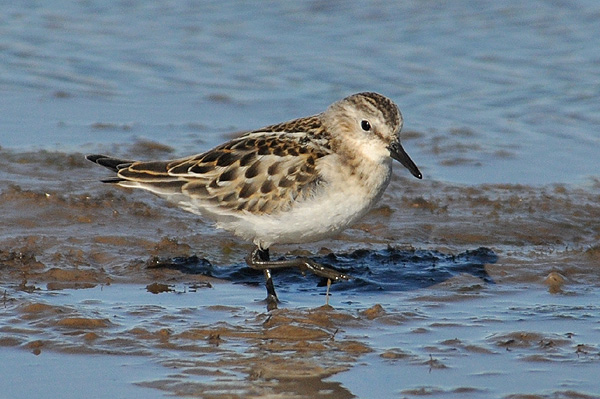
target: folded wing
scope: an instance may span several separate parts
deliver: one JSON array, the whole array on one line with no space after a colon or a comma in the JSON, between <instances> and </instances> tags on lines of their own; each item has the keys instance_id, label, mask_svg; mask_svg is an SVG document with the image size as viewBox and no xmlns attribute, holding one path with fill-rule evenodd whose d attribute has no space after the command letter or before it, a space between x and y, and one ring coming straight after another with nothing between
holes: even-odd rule
<instances>
[{"instance_id":1,"label":"folded wing","mask_svg":"<svg viewBox=\"0 0 600 399\"><path fill-rule=\"evenodd\" d=\"M127 187L142 188L161 196L192 212L203 214L233 215L240 212L262 213L273 214L288 210L294 202L311 197L321 182L316 169L317 160L328 154L328 150L313 144L303 136L290 134L282 135L271 132L254 132L231 141L205 153L182 159L170 161L155 161L145 162L124 160L100 155L91 155L86 158L117 173L117 177L103 181Z\"/></svg>"}]
</instances>

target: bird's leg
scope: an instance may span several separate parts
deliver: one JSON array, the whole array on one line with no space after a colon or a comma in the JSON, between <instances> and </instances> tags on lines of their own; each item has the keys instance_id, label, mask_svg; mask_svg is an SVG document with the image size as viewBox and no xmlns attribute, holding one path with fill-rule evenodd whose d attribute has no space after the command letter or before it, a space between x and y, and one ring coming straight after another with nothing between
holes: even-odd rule
<instances>
[{"instance_id":1,"label":"bird's leg","mask_svg":"<svg viewBox=\"0 0 600 399\"><path fill-rule=\"evenodd\" d=\"M267 302L271 299L277 300L271 277L271 269L290 268L297 267L304 273L307 269L316 275L332 281L345 280L350 279L350 276L339 272L333 269L324 266L307 258L302 257L293 259L287 259L274 261L270 261L268 249L262 249L258 246L246 259L247 264L254 269L263 271L267 280L266 284L268 293Z\"/></svg>"},{"instance_id":2,"label":"bird's leg","mask_svg":"<svg viewBox=\"0 0 600 399\"><path fill-rule=\"evenodd\" d=\"M277 309L277 304L278 300L272 279L271 271L268 265L270 261L269 250L258 247L247 257L246 261L249 267L259 270L262 270L266 280L265 284L267 291L267 309L270 310Z\"/></svg>"},{"instance_id":3,"label":"bird's leg","mask_svg":"<svg viewBox=\"0 0 600 399\"><path fill-rule=\"evenodd\" d=\"M268 250L263 250L257 247L246 260L248 265L252 268L258 270L273 269L290 268L297 267L304 273L307 269L318 276L336 281L343 280L349 280L351 277L336 270L324 266L308 258L303 257L273 261L269 260ZM266 259L262 257L265 252L266 254Z\"/></svg>"}]
</instances>

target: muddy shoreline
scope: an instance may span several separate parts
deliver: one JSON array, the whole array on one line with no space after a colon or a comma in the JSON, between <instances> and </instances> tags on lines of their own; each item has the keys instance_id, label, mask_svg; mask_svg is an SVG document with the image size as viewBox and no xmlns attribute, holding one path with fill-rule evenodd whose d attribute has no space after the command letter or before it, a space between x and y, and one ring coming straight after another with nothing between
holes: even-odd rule
<instances>
[{"instance_id":1,"label":"muddy shoreline","mask_svg":"<svg viewBox=\"0 0 600 399\"><path fill-rule=\"evenodd\" d=\"M278 311L267 312L260 300L264 297L262 277L247 270L243 260L252 247L147 193L136 192L101 184L102 171L85 162L82 154L43 152L18 153L0 149L0 219L0 275L3 300L0 346L42 355L47 351L81 355L100 354L143 356L175 373L136 384L179 396L221 397L262 397L273 393L288 397L354 397L354 393L334 378L349 372L375 353L384 364L402 362L432 369L447 367L442 357L427 357L424 352L444 353L439 346L422 351L408 345L378 344L378 330L393 332L415 323L413 334L458 328L449 320L436 320L434 308L494 298L501 302L504 292L531 290L558 298L596 293L600 282L600 181L591 181L586 186L458 185L426 180L417 182L396 175L380 205L355 226L330 241L306 245L276 247L277 254L291 256L309 254L360 277L360 284L334 284L330 306L324 306L324 288L318 279L291 271L275 276L284 303ZM570 362L600 363L598 344L582 333L575 339L565 335L524 330L494 331L495 321L480 321L492 331L480 343L441 340L444 345L485 358L509 349L528 348L528 356L559 364L547 351L550 345ZM404 396L426 395L428 387L402 390ZM161 156L169 149L150 146L148 155ZM128 305L127 299L116 299L122 290L139 302ZM463 391L441 387L442 394L451 398ZM599 321L598 307L587 309L592 320ZM168 305L152 304L158 298L168 298ZM190 381L191 376L202 376L202 381ZM429 320L427 326L417 326L424 319Z\"/></svg>"},{"instance_id":2,"label":"muddy shoreline","mask_svg":"<svg viewBox=\"0 0 600 399\"><path fill-rule=\"evenodd\" d=\"M41 151L36 153L15 153L0 150L0 197L2 208L1 256L5 275L14 278L20 273L42 283L54 280L76 280L93 283L145 281L156 272L147 267L154 259L198 256L216 266L243 264L243 259L252 246L212 227L210 223L180 210L149 194L106 185L98 181L106 175L86 163L82 154L64 154ZM598 275L590 272L599 260L600 181L591 181L584 187L572 187L562 184L538 187L517 185L493 185L461 186L432 181L415 182L396 176L378 207L356 225L332 240L301 246L284 246L276 248L277 253L322 255L359 250L374 250L387 247L424 249L454 254L480 247L488 247L499 256L499 261L490 265L490 271L499 281L529 282L555 271L574 282L598 283ZM58 269L71 275L59 276ZM538 266L524 267L533 262Z\"/></svg>"}]
</instances>

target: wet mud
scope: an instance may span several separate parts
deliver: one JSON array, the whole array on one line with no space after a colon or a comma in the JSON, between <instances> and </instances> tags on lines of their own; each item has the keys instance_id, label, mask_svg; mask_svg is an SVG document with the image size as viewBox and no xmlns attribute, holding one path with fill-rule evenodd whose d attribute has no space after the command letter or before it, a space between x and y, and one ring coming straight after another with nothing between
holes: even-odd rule
<instances>
[{"instance_id":1,"label":"wet mud","mask_svg":"<svg viewBox=\"0 0 600 399\"><path fill-rule=\"evenodd\" d=\"M372 391L380 396L582 398L595 397L600 387L592 376L600 365L599 327L600 323L600 180L591 180L583 185L488 185L466 186L426 180L419 182L395 176L380 205L354 226L331 240L300 246L274 246L271 256L309 256L353 276L353 280L332 284L328 306L325 302L326 281L291 269L274 273L274 281L282 302L277 310L266 311L263 275L246 267L244 259L253 246L213 228L209 222L182 211L149 194L102 184L103 171L86 162L82 153L0 151L0 315L0 346L28 354L63 353L71 355L138 356L159 370L159 375L131 383L167 395L212 398L286 397L352 398ZM516 384L513 390L501 383L516 373L541 376L539 385ZM171 151L168 147L145 142L140 156L160 156ZM551 376L561 369L569 379L553 385Z\"/></svg>"}]
</instances>

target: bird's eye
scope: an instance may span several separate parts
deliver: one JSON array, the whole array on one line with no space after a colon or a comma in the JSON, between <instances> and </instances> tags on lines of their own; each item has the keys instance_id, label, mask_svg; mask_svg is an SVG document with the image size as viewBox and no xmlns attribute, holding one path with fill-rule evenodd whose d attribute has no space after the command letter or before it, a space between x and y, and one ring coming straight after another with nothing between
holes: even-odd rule
<instances>
[{"instance_id":1,"label":"bird's eye","mask_svg":"<svg viewBox=\"0 0 600 399\"><path fill-rule=\"evenodd\" d=\"M365 120L362 120L361 123L361 128L365 131L369 131L371 129L371 125L370 125L369 121Z\"/></svg>"}]
</instances>

